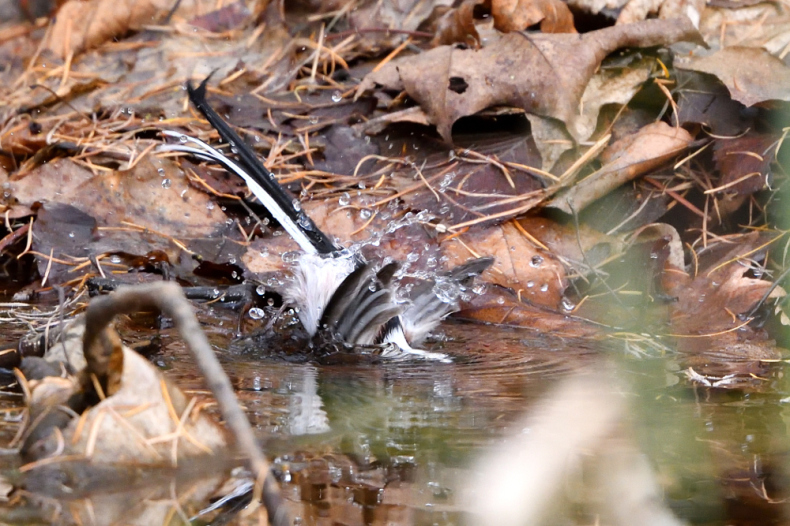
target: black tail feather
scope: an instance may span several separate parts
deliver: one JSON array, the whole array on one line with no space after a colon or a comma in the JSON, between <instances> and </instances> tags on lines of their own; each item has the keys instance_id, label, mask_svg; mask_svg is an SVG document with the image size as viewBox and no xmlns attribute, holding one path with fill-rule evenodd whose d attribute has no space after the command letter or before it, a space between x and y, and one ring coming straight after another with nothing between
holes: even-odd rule
<instances>
[{"instance_id":1,"label":"black tail feather","mask_svg":"<svg viewBox=\"0 0 790 526\"><path fill-rule=\"evenodd\" d=\"M187 89L191 102L203 115L224 141L228 143L232 150L237 154L239 163L247 172L273 199L286 215L305 235L313 245L318 253L329 254L336 252L338 248L330 238L320 230L309 217L294 206L295 198L288 193L276 180L273 174L263 166L253 151L219 115L211 108L206 99L206 88L210 75L196 88L192 86L191 82L187 82Z\"/></svg>"}]
</instances>

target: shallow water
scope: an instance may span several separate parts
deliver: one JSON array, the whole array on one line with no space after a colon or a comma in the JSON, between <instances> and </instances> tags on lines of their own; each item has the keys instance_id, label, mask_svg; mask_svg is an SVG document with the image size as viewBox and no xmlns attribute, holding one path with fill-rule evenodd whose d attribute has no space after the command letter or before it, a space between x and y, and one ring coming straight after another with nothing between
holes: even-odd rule
<instances>
[{"instance_id":1,"label":"shallow water","mask_svg":"<svg viewBox=\"0 0 790 526\"><path fill-rule=\"evenodd\" d=\"M685 378L680 357L636 358L623 353L621 343L610 341L582 341L539 335L529 331L464 324L445 324L428 347L454 356L454 363L417 362L320 365L280 353L267 339L228 340L227 328L236 326L235 314L217 313L222 324L208 333L272 462L298 524L392 524L475 524L469 488L477 476L475 461L485 452L497 448L508 436L525 434L523 417L572 373L594 370L602 365L621 380L628 407L622 425L648 458L671 510L691 524L788 524L784 499L790 495L788 430L790 391L783 377L783 363L768 369L760 390L728 391L691 386ZM151 358L187 393L204 394L204 386L180 340L167 328ZM576 496L546 524L604 524L583 497ZM206 492L192 491L200 499L182 499L180 506L190 515L206 503ZM139 493L120 494L116 487L111 495L95 495L93 506L101 500L140 500ZM124 333L131 340L157 333L138 329ZM1 428L9 439L16 427L9 421ZM19 397L6 397L7 407L19 403ZM15 463L7 458L6 473ZM178 513L170 517L178 524Z\"/></svg>"}]
</instances>

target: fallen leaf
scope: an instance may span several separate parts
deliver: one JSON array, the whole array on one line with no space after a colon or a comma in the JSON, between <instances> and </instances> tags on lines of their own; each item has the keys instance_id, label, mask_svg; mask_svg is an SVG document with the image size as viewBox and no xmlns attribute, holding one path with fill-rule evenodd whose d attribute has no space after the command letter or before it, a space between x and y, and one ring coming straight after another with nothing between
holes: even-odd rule
<instances>
[{"instance_id":1,"label":"fallen leaf","mask_svg":"<svg viewBox=\"0 0 790 526\"><path fill-rule=\"evenodd\" d=\"M19 217L31 214L34 203L56 202L70 205L96 218L99 226L119 226L124 220L168 235L194 237L207 236L214 232L226 219L222 211L211 205L209 196L192 188L185 174L172 160L147 156L130 171L114 171L104 176L96 176L89 170L65 158L43 166L22 178L10 182L7 189L11 206L11 217ZM92 196L89 202L86 196Z\"/></svg>"},{"instance_id":2,"label":"fallen leaf","mask_svg":"<svg viewBox=\"0 0 790 526\"><path fill-rule=\"evenodd\" d=\"M570 214L581 211L587 206L619 186L659 167L685 150L694 139L685 129L673 127L660 121L645 127L635 135L627 136L613 144L602 154L601 159L605 164L598 170L576 183L570 188L554 197L546 206L556 208Z\"/></svg>"},{"instance_id":3,"label":"fallen leaf","mask_svg":"<svg viewBox=\"0 0 790 526\"><path fill-rule=\"evenodd\" d=\"M544 33L576 33L573 16L566 3L559 0L491 0L491 12L494 19L495 27L502 32L522 31L540 23L540 31Z\"/></svg>"},{"instance_id":4,"label":"fallen leaf","mask_svg":"<svg viewBox=\"0 0 790 526\"><path fill-rule=\"evenodd\" d=\"M743 318L759 301L771 285L770 281L746 276L765 253L766 244L771 239L756 231L718 244L699 254L699 271L695 277L672 265L668 266L663 275L663 286L667 294L677 297L677 301L671 304L670 317L672 332L677 336L678 349L691 355L686 360L698 370L707 364L717 367L732 367L737 369L742 362L761 360L774 360L781 356L774 341L769 339L765 331L748 325L748 319Z\"/></svg>"},{"instance_id":5,"label":"fallen leaf","mask_svg":"<svg viewBox=\"0 0 790 526\"><path fill-rule=\"evenodd\" d=\"M742 104L732 99L726 87L714 77L708 74L681 70L676 72L678 86L674 92L677 97L677 115L680 125L695 124L705 125L715 136L738 136L753 125L752 120L745 116L744 108Z\"/></svg>"},{"instance_id":6,"label":"fallen leaf","mask_svg":"<svg viewBox=\"0 0 790 526\"><path fill-rule=\"evenodd\" d=\"M724 193L750 194L761 190L770 183L770 166L774 159L777 138L769 135L749 135L730 139L718 139L714 148L714 160L717 168L721 174L721 178L717 186Z\"/></svg>"},{"instance_id":7,"label":"fallen leaf","mask_svg":"<svg viewBox=\"0 0 790 526\"><path fill-rule=\"evenodd\" d=\"M708 45L713 49L723 49L733 45L766 49L769 53L780 57L790 37L790 13L781 5L769 2L756 2L752 0L731 3L715 0L708 4L699 25L700 32Z\"/></svg>"},{"instance_id":8,"label":"fallen leaf","mask_svg":"<svg viewBox=\"0 0 790 526\"><path fill-rule=\"evenodd\" d=\"M380 86L392 90L404 90L420 104L442 137L449 143L452 138L452 127L456 120L495 105L517 106L528 112L572 124L577 118L579 105L585 89L604 57L618 48L665 45L681 40L699 41L699 34L687 19L667 21L650 21L593 31L582 35L509 33L480 50L458 49L448 46L442 46L415 56L396 59L378 71L367 75L357 90L357 95Z\"/></svg>"},{"instance_id":9,"label":"fallen leaf","mask_svg":"<svg viewBox=\"0 0 790 526\"><path fill-rule=\"evenodd\" d=\"M144 358L127 347L119 349L121 361L112 367L117 367L117 384L104 400L89 408L83 418L73 418L74 410L57 426L61 431L55 432L55 427L47 427L44 417L50 411L59 412L57 406L68 406L79 392L80 386L76 377L47 376L29 380L29 397L27 401L31 411L33 426L28 432L23 454L30 461L57 455L90 457L93 463L108 465L130 463L157 465L199 455L221 453L228 445L224 431L204 413L192 413L193 406L182 392L165 380L157 369ZM44 360L55 366L63 360L77 371L89 367L82 352L84 323L79 319L69 325L62 343L58 340L45 355ZM33 366L41 367L37 359L26 358L21 367L30 375ZM174 448L174 441L178 441L178 447Z\"/></svg>"},{"instance_id":10,"label":"fallen leaf","mask_svg":"<svg viewBox=\"0 0 790 526\"><path fill-rule=\"evenodd\" d=\"M622 9L617 19L617 25L633 23L647 19L651 14L658 14L658 18L663 19L670 19L682 17L688 17L695 26L698 26L701 17L706 5L706 0L629 0Z\"/></svg>"},{"instance_id":11,"label":"fallen leaf","mask_svg":"<svg viewBox=\"0 0 790 526\"><path fill-rule=\"evenodd\" d=\"M521 299L535 305L545 306L554 309L559 309L564 292L568 284L563 264L552 254L540 248L523 234L511 221L502 225L472 231L455 239L442 243L443 254L448 258L447 265L451 268L477 255L494 256L495 262L484 275L486 281L511 289L516 292Z\"/></svg>"},{"instance_id":12,"label":"fallen leaf","mask_svg":"<svg viewBox=\"0 0 790 526\"><path fill-rule=\"evenodd\" d=\"M572 316L566 311L561 311L535 304L530 301L520 301L517 294L511 291L490 288L483 295L476 297L459 312L455 314L453 318L482 322L495 325L516 327L533 330L544 335L548 334L561 338L584 338L588 342L602 336L603 332L599 326L593 324L582 318Z\"/></svg>"},{"instance_id":13,"label":"fallen leaf","mask_svg":"<svg viewBox=\"0 0 790 526\"><path fill-rule=\"evenodd\" d=\"M448 10L436 23L435 35L432 41L432 46L446 45L458 43L465 44L474 48L480 48L480 36L475 25L475 15L478 10L483 9L490 12L490 0L466 0L459 7Z\"/></svg>"},{"instance_id":14,"label":"fallen leaf","mask_svg":"<svg viewBox=\"0 0 790 526\"><path fill-rule=\"evenodd\" d=\"M732 98L748 107L767 101L790 101L790 67L764 49L738 46L731 46L706 56L678 57L675 62L675 67L715 75L728 89Z\"/></svg>"},{"instance_id":15,"label":"fallen leaf","mask_svg":"<svg viewBox=\"0 0 790 526\"><path fill-rule=\"evenodd\" d=\"M76 54L130 31L141 28L145 24L156 23L168 15L174 4L169 0L86 0L70 0L59 9L54 25L46 43L47 49L64 58L70 54ZM178 4L176 13L181 16L198 14L211 11L205 6L213 6L215 2L203 2L199 0L184 0Z\"/></svg>"}]
</instances>

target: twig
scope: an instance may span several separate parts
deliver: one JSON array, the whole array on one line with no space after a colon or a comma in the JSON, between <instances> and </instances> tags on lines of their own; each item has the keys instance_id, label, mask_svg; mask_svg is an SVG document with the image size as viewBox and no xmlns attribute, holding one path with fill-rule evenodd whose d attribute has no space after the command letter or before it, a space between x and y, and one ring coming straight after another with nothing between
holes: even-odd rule
<instances>
[{"instance_id":1,"label":"twig","mask_svg":"<svg viewBox=\"0 0 790 526\"><path fill-rule=\"evenodd\" d=\"M232 385L212 349L180 287L173 282L160 282L131 287L121 287L114 294L93 299L85 314L86 328L83 344L83 351L91 369L100 374L108 367L103 356L95 356L92 350L107 327L116 316L153 308L157 308L173 319L174 324L194 358L216 400L227 425L234 435L239 449L248 459L250 467L256 475L266 473L263 485L262 499L268 511L270 523L276 526L286 526L290 523L279 488L270 471L267 460L257 445L253 431L235 396Z\"/></svg>"}]
</instances>

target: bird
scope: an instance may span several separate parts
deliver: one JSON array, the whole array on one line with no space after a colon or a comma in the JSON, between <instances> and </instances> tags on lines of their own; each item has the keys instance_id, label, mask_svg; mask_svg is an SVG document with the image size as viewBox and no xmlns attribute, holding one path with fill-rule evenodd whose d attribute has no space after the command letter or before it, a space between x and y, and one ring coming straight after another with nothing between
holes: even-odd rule
<instances>
[{"instance_id":1,"label":"bird","mask_svg":"<svg viewBox=\"0 0 790 526\"><path fill-rule=\"evenodd\" d=\"M439 294L436 289L463 291L494 262L492 257L474 258L446 272L438 273L434 279L424 281L413 288L406 304L395 301L395 276L399 266L397 262L382 264L365 260L361 254L340 245L318 227L302 208L299 201L280 185L274 174L264 167L253 151L207 102L205 93L210 76L195 87L188 81L186 87L191 102L217 132L235 156L235 160L200 139L172 130L164 130L162 134L177 141L161 145L157 151L185 153L220 165L243 179L252 193L299 246L301 251L292 270L293 282L283 293L283 300L294 307L302 326L313 339L326 336L350 346L379 346L381 357L395 359L424 359L445 362L452 361L447 355L417 348L432 330L446 317L459 309L458 294Z\"/></svg>"}]
</instances>

